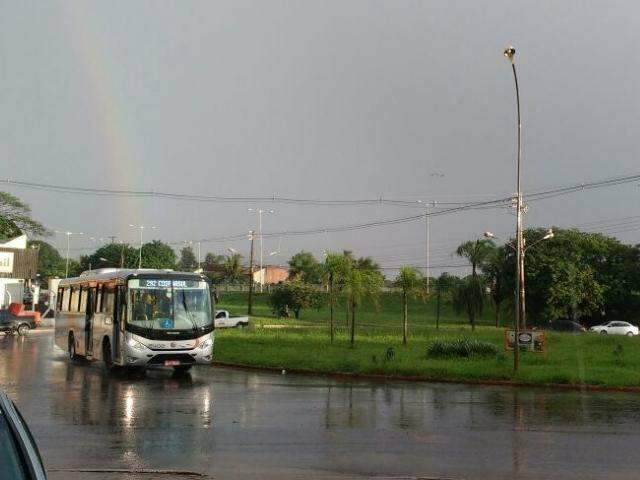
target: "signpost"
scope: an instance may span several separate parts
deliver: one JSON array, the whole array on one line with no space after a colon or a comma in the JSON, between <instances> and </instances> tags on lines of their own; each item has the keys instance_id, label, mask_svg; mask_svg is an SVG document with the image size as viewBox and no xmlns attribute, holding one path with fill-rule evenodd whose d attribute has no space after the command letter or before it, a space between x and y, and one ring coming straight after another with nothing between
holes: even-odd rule
<instances>
[{"instance_id":1,"label":"signpost","mask_svg":"<svg viewBox=\"0 0 640 480\"><path fill-rule=\"evenodd\" d=\"M518 343L520 351L529 351L537 353L546 353L547 346L545 332L537 330L520 330L518 333ZM513 351L516 344L516 334L515 330L507 329L506 328L504 338L504 346L506 351Z\"/></svg>"}]
</instances>

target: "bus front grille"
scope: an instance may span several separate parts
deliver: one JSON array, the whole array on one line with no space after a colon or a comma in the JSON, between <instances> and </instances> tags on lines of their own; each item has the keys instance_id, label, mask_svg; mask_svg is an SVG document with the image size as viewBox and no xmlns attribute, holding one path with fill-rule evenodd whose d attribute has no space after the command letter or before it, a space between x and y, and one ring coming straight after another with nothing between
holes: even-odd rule
<instances>
[{"instance_id":1,"label":"bus front grille","mask_svg":"<svg viewBox=\"0 0 640 480\"><path fill-rule=\"evenodd\" d=\"M178 361L182 364L195 364L195 359L191 355L184 353L179 354L159 354L152 357L148 362L149 365L164 365L166 361Z\"/></svg>"}]
</instances>

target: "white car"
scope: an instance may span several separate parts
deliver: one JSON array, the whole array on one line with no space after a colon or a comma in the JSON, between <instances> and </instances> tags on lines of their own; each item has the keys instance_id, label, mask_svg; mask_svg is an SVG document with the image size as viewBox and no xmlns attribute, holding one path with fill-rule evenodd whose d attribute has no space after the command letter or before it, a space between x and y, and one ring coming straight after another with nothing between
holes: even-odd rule
<instances>
[{"instance_id":1,"label":"white car","mask_svg":"<svg viewBox=\"0 0 640 480\"><path fill-rule=\"evenodd\" d=\"M608 334L621 335L634 336L639 334L639 329L638 327L627 322L619 321L611 321L604 324L591 327L589 331L596 332L602 334Z\"/></svg>"},{"instance_id":2,"label":"white car","mask_svg":"<svg viewBox=\"0 0 640 480\"><path fill-rule=\"evenodd\" d=\"M216 310L215 313L214 322L215 328L241 328L249 326L249 317L245 316L231 316L227 310Z\"/></svg>"}]
</instances>

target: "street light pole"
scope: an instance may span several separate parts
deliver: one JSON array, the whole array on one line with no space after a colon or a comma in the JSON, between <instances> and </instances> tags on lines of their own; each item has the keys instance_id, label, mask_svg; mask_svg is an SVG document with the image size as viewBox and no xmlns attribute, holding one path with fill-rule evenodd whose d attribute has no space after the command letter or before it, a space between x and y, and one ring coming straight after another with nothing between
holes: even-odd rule
<instances>
[{"instance_id":1,"label":"street light pole","mask_svg":"<svg viewBox=\"0 0 640 480\"><path fill-rule=\"evenodd\" d=\"M143 238L143 230L146 228L156 229L157 227L156 226L152 226L138 225L129 224L129 227L136 228L140 230L140 237L139 256L138 269L141 269L142 265L142 258Z\"/></svg>"},{"instance_id":2,"label":"street light pole","mask_svg":"<svg viewBox=\"0 0 640 480\"><path fill-rule=\"evenodd\" d=\"M262 223L262 217L263 213L273 214L275 211L271 209L269 210L265 210L261 208L257 209L249 208L248 211L258 213L258 229L259 247L260 251L259 256L259 265L260 293L264 292L263 291L263 287L265 276L263 270L263 246Z\"/></svg>"},{"instance_id":3,"label":"street light pole","mask_svg":"<svg viewBox=\"0 0 640 480\"><path fill-rule=\"evenodd\" d=\"M516 228L517 270L516 287L517 303L515 325L514 371L518 371L520 362L519 341L519 333L521 317L524 311L525 298L524 285L524 281L523 228L523 212L521 182L522 144L522 129L520 99L518 81L515 63L514 59L516 51L513 46L509 46L504 50L504 54L511 63L514 80L516 95L517 117L517 197L516 201L517 217Z\"/></svg>"},{"instance_id":4,"label":"street light pole","mask_svg":"<svg viewBox=\"0 0 640 480\"><path fill-rule=\"evenodd\" d=\"M70 251L70 237L73 235L83 235L83 232L58 231L56 229L55 233L59 233L67 235L66 236L66 259L65 274L65 278L68 278L69 271Z\"/></svg>"}]
</instances>

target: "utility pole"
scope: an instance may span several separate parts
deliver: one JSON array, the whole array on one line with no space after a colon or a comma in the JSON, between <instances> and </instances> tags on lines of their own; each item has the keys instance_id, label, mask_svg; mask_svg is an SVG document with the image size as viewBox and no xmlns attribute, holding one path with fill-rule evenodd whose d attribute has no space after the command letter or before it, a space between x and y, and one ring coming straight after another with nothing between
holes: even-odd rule
<instances>
[{"instance_id":1,"label":"utility pole","mask_svg":"<svg viewBox=\"0 0 640 480\"><path fill-rule=\"evenodd\" d=\"M121 244L122 244L120 258L120 267L121 269L124 268L124 255L125 245L126 245L124 241L122 241Z\"/></svg>"},{"instance_id":2,"label":"utility pole","mask_svg":"<svg viewBox=\"0 0 640 480\"><path fill-rule=\"evenodd\" d=\"M517 178L516 207L517 211L516 234L517 246L516 244L517 262L516 289L517 301L515 324L514 361L514 371L519 370L520 358L519 339L520 323L524 310L525 297L524 284L524 257L523 246L523 210L521 184L522 131L519 88L514 58L516 51L512 45L504 50L504 54L511 63L516 93L517 119Z\"/></svg>"},{"instance_id":3,"label":"utility pole","mask_svg":"<svg viewBox=\"0 0 640 480\"><path fill-rule=\"evenodd\" d=\"M430 292L430 221L429 208L427 205L425 212L425 222L426 230L425 234L426 262L426 270L425 268L426 276L426 290L427 296Z\"/></svg>"},{"instance_id":4,"label":"utility pole","mask_svg":"<svg viewBox=\"0 0 640 480\"><path fill-rule=\"evenodd\" d=\"M249 232L250 240L250 254L249 277L249 285L248 308L248 316L253 314L252 310L253 302L253 291L254 287L253 274L254 249L254 232L253 230Z\"/></svg>"}]
</instances>

